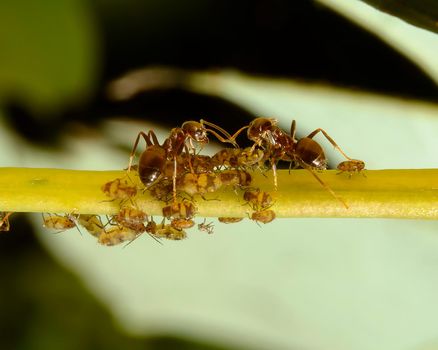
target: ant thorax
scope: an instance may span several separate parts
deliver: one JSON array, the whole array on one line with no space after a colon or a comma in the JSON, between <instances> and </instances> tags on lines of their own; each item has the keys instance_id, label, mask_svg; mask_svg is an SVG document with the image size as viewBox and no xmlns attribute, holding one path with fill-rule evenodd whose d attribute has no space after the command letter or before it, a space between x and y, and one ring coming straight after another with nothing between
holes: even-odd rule
<instances>
[{"instance_id":1,"label":"ant thorax","mask_svg":"<svg viewBox=\"0 0 438 350\"><path fill-rule=\"evenodd\" d=\"M162 146L162 147L165 151L168 160L171 160L178 155L182 153L185 144L186 138L186 134L182 128L173 128L170 133L170 135L164 142Z\"/></svg>"}]
</instances>

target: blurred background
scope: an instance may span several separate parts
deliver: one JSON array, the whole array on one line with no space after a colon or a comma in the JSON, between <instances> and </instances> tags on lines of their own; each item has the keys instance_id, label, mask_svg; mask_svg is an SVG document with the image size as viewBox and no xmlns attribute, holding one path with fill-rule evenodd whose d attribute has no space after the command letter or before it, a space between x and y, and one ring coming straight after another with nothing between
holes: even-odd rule
<instances>
[{"instance_id":1,"label":"blurred background","mask_svg":"<svg viewBox=\"0 0 438 350\"><path fill-rule=\"evenodd\" d=\"M186 120L206 119L233 132L257 116L276 117L287 131L292 119L296 119L300 137L321 126L353 157L365 160L368 168L438 168L438 39L437 35L438 7L434 1L282 0L231 1L209 0L107 0L21 1L2 0L0 9L0 166L41 167L100 170L125 168L136 133L153 128L163 141L170 129ZM97 246L95 239L72 230L55 235L43 229L39 215L17 214L11 218L11 232L0 234L0 348L5 349L280 349L438 349L438 223L408 220L278 219L262 228L251 222L216 226L214 235L193 231L187 240L159 245L145 235L124 249ZM332 166L341 159L323 139Z\"/></svg>"}]
</instances>

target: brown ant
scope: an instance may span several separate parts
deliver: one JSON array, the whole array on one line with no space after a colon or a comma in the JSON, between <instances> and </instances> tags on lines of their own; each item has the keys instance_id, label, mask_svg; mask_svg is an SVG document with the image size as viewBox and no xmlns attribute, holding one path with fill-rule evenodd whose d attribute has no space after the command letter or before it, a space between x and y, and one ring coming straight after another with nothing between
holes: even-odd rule
<instances>
[{"instance_id":1,"label":"brown ant","mask_svg":"<svg viewBox=\"0 0 438 350\"><path fill-rule=\"evenodd\" d=\"M141 136L145 140L147 147L140 157L138 167L138 173L143 184L148 187L157 181L162 175L168 161L172 161L174 167L172 176L173 184L173 196L175 201L176 199L177 157L181 155L184 150L189 154L191 149L195 154L195 147L192 142L196 142L202 145L208 143L207 131L211 133L222 142L228 142L238 147L235 141L231 140L231 136L226 131L214 124L201 120L200 122L194 121L187 121L183 123L181 127L172 129L168 138L161 145L152 129L147 134L139 131L129 159L128 171L130 171L133 159ZM210 128L216 129L226 137L223 137ZM212 127L207 129L205 125ZM189 158L189 167L191 167L190 162Z\"/></svg>"},{"instance_id":2,"label":"brown ant","mask_svg":"<svg viewBox=\"0 0 438 350\"><path fill-rule=\"evenodd\" d=\"M253 150L257 146L262 147L269 157L274 177L274 188L277 189L277 182L276 163L281 160L293 162L310 172L318 182L347 208L347 204L326 184L315 174L314 170L322 170L326 169L327 163L326 157L322 148L313 138L317 134L321 132L325 137L348 161L353 160L345 154L332 138L328 135L326 131L320 128L316 129L307 136L298 140L295 139L296 125L295 119L292 122L290 135L277 126L277 120L273 118L256 118L248 125L241 128L230 138L232 142L243 130L247 129L247 135L250 140L254 141Z\"/></svg>"}]
</instances>

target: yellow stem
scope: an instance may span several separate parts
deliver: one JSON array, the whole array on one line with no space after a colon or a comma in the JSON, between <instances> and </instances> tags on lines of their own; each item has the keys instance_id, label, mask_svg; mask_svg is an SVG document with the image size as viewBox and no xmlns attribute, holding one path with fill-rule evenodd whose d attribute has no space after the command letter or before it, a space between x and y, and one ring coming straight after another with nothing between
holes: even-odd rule
<instances>
[{"instance_id":1,"label":"yellow stem","mask_svg":"<svg viewBox=\"0 0 438 350\"><path fill-rule=\"evenodd\" d=\"M306 170L278 171L278 192L273 191L274 186L271 172L263 174L258 171L252 173L253 179L252 186L270 192L274 198L275 203L272 207L278 217L334 217L438 219L438 169L417 169L413 170L365 170L366 177L355 173L350 179L347 173L336 175L337 171L331 170L318 173L319 177L340 197L348 204L348 209L319 184ZM40 212L98 214L115 214L120 208L119 202L109 200L100 189L103 184L116 178L126 176L126 171L85 171L30 168L0 168L0 211L9 212ZM207 200L197 197L198 216L246 217L251 210L242 199L242 191L235 191L232 187L209 195ZM160 215L163 202L154 201L147 191L136 196L134 200L136 205L151 215ZM140 186L135 171L129 176Z\"/></svg>"}]
</instances>

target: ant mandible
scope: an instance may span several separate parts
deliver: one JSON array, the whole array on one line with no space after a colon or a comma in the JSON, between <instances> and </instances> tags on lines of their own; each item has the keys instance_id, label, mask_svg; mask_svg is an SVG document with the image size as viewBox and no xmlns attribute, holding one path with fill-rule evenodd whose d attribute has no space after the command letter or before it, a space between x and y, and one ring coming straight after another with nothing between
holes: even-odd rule
<instances>
[{"instance_id":1,"label":"ant mandible","mask_svg":"<svg viewBox=\"0 0 438 350\"><path fill-rule=\"evenodd\" d=\"M273 170L274 180L274 188L277 189L277 180L276 165L279 160L283 160L295 163L307 170L313 175L318 182L347 208L347 204L326 184L317 176L314 170L324 170L327 166L327 160L322 148L313 138L317 133L321 132L326 138L347 160L351 160L328 134L325 130L318 128L305 137L298 140L295 138L296 128L296 124L295 120L292 121L290 135L277 126L277 120L273 118L256 118L250 124L239 129L231 138L232 142L243 130L247 129L247 135L250 140L254 141L253 150L258 146L263 148L267 154Z\"/></svg>"},{"instance_id":2,"label":"ant mandible","mask_svg":"<svg viewBox=\"0 0 438 350\"><path fill-rule=\"evenodd\" d=\"M145 186L149 187L161 177L168 161L173 161L173 198L176 199L177 158L185 150L188 155L191 149L195 155L195 147L192 142L196 142L202 145L208 143L207 131L211 133L222 142L228 142L233 144L233 146L238 147L237 143L231 139L231 135L219 126L201 119L200 122L194 121L187 121L183 123L181 127L173 128L169 136L161 146L153 130L150 130L147 134L139 131L129 159L128 172L130 171L137 147L141 136L145 141L147 146L145 150L141 155L139 160L138 171L140 179ZM210 128L213 128L222 133L225 137L222 136ZM193 172L191 165L190 156L188 160L191 172ZM206 129L205 125L211 127Z\"/></svg>"}]
</instances>

